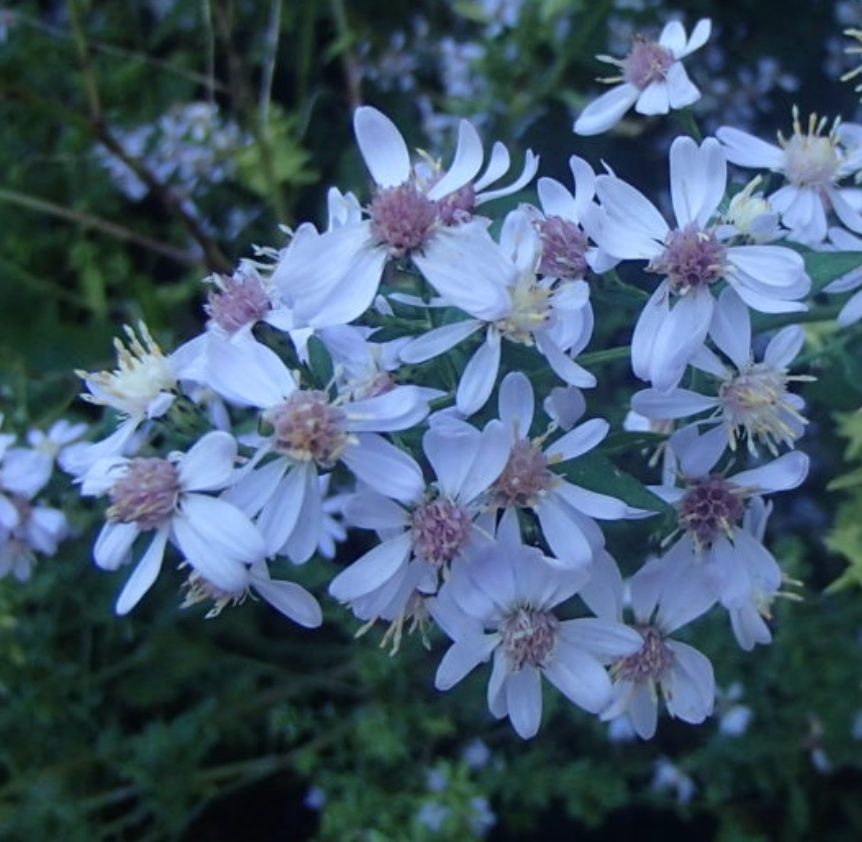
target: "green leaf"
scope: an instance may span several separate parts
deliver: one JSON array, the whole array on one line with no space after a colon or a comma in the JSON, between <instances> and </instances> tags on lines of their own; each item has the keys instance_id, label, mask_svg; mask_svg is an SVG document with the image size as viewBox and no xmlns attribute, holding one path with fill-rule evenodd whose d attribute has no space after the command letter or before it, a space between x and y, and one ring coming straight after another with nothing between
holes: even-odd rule
<instances>
[{"instance_id":1,"label":"green leaf","mask_svg":"<svg viewBox=\"0 0 862 842\"><path fill-rule=\"evenodd\" d=\"M815 252L811 251L803 254L806 270L812 280L814 291L819 291L828 283L862 266L862 251Z\"/></svg>"},{"instance_id":2,"label":"green leaf","mask_svg":"<svg viewBox=\"0 0 862 842\"><path fill-rule=\"evenodd\" d=\"M316 385L321 388L325 388L332 380L334 373L332 359L326 347L318 337L313 336L308 340L307 349L309 362L308 366L312 374Z\"/></svg>"}]
</instances>

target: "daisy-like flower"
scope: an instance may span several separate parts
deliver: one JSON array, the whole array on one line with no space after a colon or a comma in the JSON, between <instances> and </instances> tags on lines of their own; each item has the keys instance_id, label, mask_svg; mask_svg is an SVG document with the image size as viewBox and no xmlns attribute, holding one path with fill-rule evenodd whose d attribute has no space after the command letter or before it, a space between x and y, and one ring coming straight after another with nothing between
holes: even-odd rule
<instances>
[{"instance_id":1,"label":"daisy-like flower","mask_svg":"<svg viewBox=\"0 0 862 842\"><path fill-rule=\"evenodd\" d=\"M665 393L652 389L641 390L632 397L632 409L652 420L677 419L709 412L708 416L696 422L699 426L719 425L711 435L722 437L734 452L740 440L745 439L749 452L756 456L758 445L762 445L773 455L777 455L779 446L793 447L797 438L802 435L807 421L802 414L804 403L800 397L787 391L788 382L814 379L804 375L789 375L788 369L804 344L804 334L800 326L787 326L776 333L770 340L760 361L755 361L751 348L751 324L748 309L735 292L728 288L719 297L710 331L717 346L730 360L730 366L705 347L695 354L691 364L715 378L714 394L703 394L689 389L677 388Z\"/></svg>"},{"instance_id":2,"label":"daisy-like flower","mask_svg":"<svg viewBox=\"0 0 862 842\"><path fill-rule=\"evenodd\" d=\"M568 384L584 388L595 386L595 377L572 359L585 347L592 335L593 316L589 301L589 286L581 279L559 282L554 278L538 278L536 271L542 258L542 243L528 213L515 210L504 221L498 253L502 267L500 286L508 300L489 319L479 311L467 310L474 317L431 330L407 343L400 352L401 360L410 364L424 362L445 352L478 331L485 330L485 339L463 370L456 392L456 405L462 414L469 416L481 409L492 393L499 372L502 339L535 348L544 356L552 370ZM438 267L429 270L429 281L433 284Z\"/></svg>"},{"instance_id":3,"label":"daisy-like flower","mask_svg":"<svg viewBox=\"0 0 862 842\"><path fill-rule=\"evenodd\" d=\"M66 447L60 459L61 468L80 478L97 460L125 452L141 425L149 420L163 416L171 407L177 395L177 373L173 359L165 355L150 334L145 324L141 321L138 325L138 336L130 326L125 327L127 346L118 338L114 342L118 366L114 371L89 372L77 371L89 391L80 396L85 402L114 409L122 419L116 431L100 442L74 444Z\"/></svg>"},{"instance_id":4,"label":"daisy-like flower","mask_svg":"<svg viewBox=\"0 0 862 842\"><path fill-rule=\"evenodd\" d=\"M641 739L650 739L656 732L659 691L671 716L693 724L703 722L713 709L715 693L713 669L709 659L689 645L672 639L670 635L708 610L716 601L699 568L691 568L672 582L664 575L655 576L648 562L629 582L629 597L634 616L632 627L643 637L643 645L638 651L614 660L609 668L613 683L612 702L602 711L601 718L607 721L625 716ZM624 587L617 565L605 552L591 569L590 583L581 591L581 597L598 616L621 621L624 607Z\"/></svg>"},{"instance_id":5,"label":"daisy-like flower","mask_svg":"<svg viewBox=\"0 0 862 842\"><path fill-rule=\"evenodd\" d=\"M610 425L603 419L592 419L579 424L552 442L546 443L547 434L531 440L529 432L533 422L535 403L533 388L528 378L520 372L510 372L502 381L499 392L499 415L509 437L509 456L505 468L490 488L490 502L504 513L504 519L516 517L518 510L530 510L537 516L544 537L561 566L572 569L587 566L604 546L604 537L594 518L612 520L649 516L652 512L631 508L621 500L582 488L566 480L564 474L554 469L594 448L606 437Z\"/></svg>"},{"instance_id":6,"label":"daisy-like flower","mask_svg":"<svg viewBox=\"0 0 862 842\"><path fill-rule=\"evenodd\" d=\"M345 465L354 475L374 489L398 499L413 499L424 485L419 468L407 454L377 434L406 429L422 421L429 410L426 396L415 386L396 386L364 399L355 399L352 393L331 396L326 390L300 389L292 373L275 353L257 342L235 344L221 343L211 347L212 375L210 386L232 404L260 409L262 435L247 438L257 451L226 496L254 518L265 539L267 555L285 552L296 564L308 560L320 542L324 513L319 476L339 463Z\"/></svg>"},{"instance_id":7,"label":"daisy-like flower","mask_svg":"<svg viewBox=\"0 0 862 842\"><path fill-rule=\"evenodd\" d=\"M743 520L753 498L798 487L807 476L809 461L807 455L794 450L755 468L728 475L713 470L724 449L705 436L698 436L696 427L690 426L677 431L670 439L670 445L677 459L682 485L650 486L651 490L677 509L679 538L657 564L678 572L666 574L671 578L693 565L702 566L716 597L726 609L734 610L752 601L752 587L764 592L777 593L783 579L781 568L757 536L745 528Z\"/></svg>"},{"instance_id":8,"label":"daisy-like flower","mask_svg":"<svg viewBox=\"0 0 862 842\"><path fill-rule=\"evenodd\" d=\"M539 550L508 541L496 541L482 546L467 564L457 566L437 597L429 601L429 611L453 642L441 661L434 681L437 689L448 690L481 663L494 658L487 696L490 712L499 719L508 716L516 732L525 740L537 734L542 716L541 676L545 677L572 702L590 713L600 713L611 699L611 682L602 660L631 655L643 646L642 636L618 622L590 617L561 620L553 609L576 594L588 577L584 571L562 570L549 564Z\"/></svg>"},{"instance_id":9,"label":"daisy-like flower","mask_svg":"<svg viewBox=\"0 0 862 842\"><path fill-rule=\"evenodd\" d=\"M768 244L728 244L718 237L720 219L715 217L726 188L726 161L720 143L709 137L699 146L690 137L677 137L670 149L671 196L677 227L672 229L655 206L633 187L613 175L598 175L595 186L602 210L590 216L588 228L593 239L609 253L622 259L648 259L648 270L665 278L651 295L636 324L632 340L632 367L637 377L650 382L658 391L668 391L676 386L696 350L702 345L711 323L716 300L711 288L722 280L727 282L750 308L769 313L806 310L799 301L811 288L802 257L790 248Z\"/></svg>"},{"instance_id":10,"label":"daisy-like flower","mask_svg":"<svg viewBox=\"0 0 862 842\"><path fill-rule=\"evenodd\" d=\"M680 109L691 105L700 98L700 91L690 80L681 60L703 46L711 33L711 21L701 18L688 38L680 21L672 21L665 25L657 42L642 36L637 36L628 55L622 60L601 54L598 58L619 68L622 75L601 80L610 83L618 83L585 108L574 124L574 132L581 135L595 135L606 131L615 125L633 105L638 113L645 115L667 114L671 109Z\"/></svg>"},{"instance_id":11,"label":"daisy-like flower","mask_svg":"<svg viewBox=\"0 0 862 842\"><path fill-rule=\"evenodd\" d=\"M236 440L226 432L214 431L198 440L187 453L173 452L166 457L110 457L98 461L82 479L82 495L108 495L107 521L96 540L93 559L104 570L114 570L131 562L134 544L142 533L151 533L150 542L117 600L116 612L123 615L133 608L152 585L159 574L168 542L176 546L186 561L214 586L230 593L246 588L248 581L247 565L264 557L264 543L253 523L234 505L209 493L225 489L233 482L237 448Z\"/></svg>"},{"instance_id":12,"label":"daisy-like flower","mask_svg":"<svg viewBox=\"0 0 862 842\"><path fill-rule=\"evenodd\" d=\"M452 565L473 545L483 539L475 521L484 511L484 495L505 466L508 456L508 435L499 421L491 421L481 432L464 422L453 420L443 425L432 426L423 439L424 452L436 476L436 481L410 500L400 504L380 494L360 491L347 503L346 514L349 523L379 531L382 541L336 576L330 586L330 595L347 604L361 600L363 614L373 610L372 617L403 613L413 592L421 587L426 593L434 593L441 574L447 576ZM397 593L402 601L400 608L392 602Z\"/></svg>"},{"instance_id":13,"label":"daisy-like flower","mask_svg":"<svg viewBox=\"0 0 862 842\"><path fill-rule=\"evenodd\" d=\"M829 209L833 210L842 223L853 231L862 232L862 215L848 197L848 188L840 186L840 182L858 173L862 167L862 146L858 142L858 127L842 124L837 119L827 131L827 120L811 113L807 126L803 127L795 106L793 112L793 134L787 139L779 132L777 144L769 143L733 127L720 127L715 134L723 145L727 160L740 166L769 170L783 175L787 182L768 197L773 208L778 211L785 226L790 229L792 239L811 246L820 245L826 237Z\"/></svg>"},{"instance_id":14,"label":"daisy-like flower","mask_svg":"<svg viewBox=\"0 0 862 842\"><path fill-rule=\"evenodd\" d=\"M273 281L304 322L317 327L348 323L368 309L377 293L384 266L390 261L410 258L424 276L429 267L450 268L450 272L435 272L432 284L449 303L470 311L480 305L484 314L495 312L505 301L505 294L496 281L493 241L486 232L487 221L472 215L480 203L521 190L535 175L539 160L528 152L523 172L512 185L491 192L484 189L507 172L511 161L505 147L496 143L485 172L477 179L484 157L481 141L473 126L462 120L454 160L447 171L426 156L423 162L415 166L403 137L390 119L375 109L364 105L354 113L354 129L360 150L377 188L364 220L348 222L320 235L308 226L298 231L274 270ZM463 284L463 276L470 277L470 284Z\"/></svg>"}]
</instances>

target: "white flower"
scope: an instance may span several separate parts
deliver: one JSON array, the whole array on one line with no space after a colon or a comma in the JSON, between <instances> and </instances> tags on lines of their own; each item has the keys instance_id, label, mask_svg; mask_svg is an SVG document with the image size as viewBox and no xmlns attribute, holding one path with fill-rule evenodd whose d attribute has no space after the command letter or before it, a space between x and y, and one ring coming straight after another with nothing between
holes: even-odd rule
<instances>
[{"instance_id":1,"label":"white flower","mask_svg":"<svg viewBox=\"0 0 862 842\"><path fill-rule=\"evenodd\" d=\"M557 282L555 278L539 278L536 273L542 253L541 240L526 212L516 211L506 215L496 260L500 264L497 276L506 300L490 317L483 315L485 304L475 309L461 307L476 318L451 323L431 330L407 343L400 351L401 360L410 364L423 362L443 353L475 333L484 330L485 339L465 366L456 391L456 406L467 417L480 410L492 393L500 367L502 339L535 348L544 356L552 370L568 384L580 387L595 386L595 377L574 361L573 357L585 347L592 335L593 315L589 303L589 287L582 279ZM427 275L432 285L441 267L429 267ZM468 276L459 269L457 273L466 284Z\"/></svg>"},{"instance_id":2,"label":"white flower","mask_svg":"<svg viewBox=\"0 0 862 842\"><path fill-rule=\"evenodd\" d=\"M862 269L856 269L824 286L824 291L831 294L854 292L842 306L836 320L838 327L846 327L862 319ZM832 227L828 233L830 243L836 250L853 251L862 251L862 239L840 228Z\"/></svg>"},{"instance_id":3,"label":"white flower","mask_svg":"<svg viewBox=\"0 0 862 842\"><path fill-rule=\"evenodd\" d=\"M384 266L392 259L410 258L424 275L429 268L455 266L464 274L450 280L437 273L431 282L442 296L453 305L469 311L478 299L489 300L489 312L506 299L484 254L495 249L486 230L488 221L472 216L477 204L520 190L535 174L539 160L529 152L522 175L507 188L481 192L509 169L510 158L504 146L495 143L486 172L476 180L485 154L477 132L467 121L461 121L455 158L447 171L426 156L424 162L414 165L405 141L395 125L378 110L364 105L354 113L354 129L363 157L377 188L365 220L351 221L320 234L307 226L298 230L273 272L273 281L301 319L315 327L349 323L368 309L377 293ZM471 279L467 288L460 280L465 275Z\"/></svg>"},{"instance_id":4,"label":"white flower","mask_svg":"<svg viewBox=\"0 0 862 842\"><path fill-rule=\"evenodd\" d=\"M131 561L134 542L143 533L152 533L149 544L117 600L116 612L123 615L131 610L157 579L168 541L177 547L187 562L207 580L221 590L235 592L244 588L249 580L246 565L264 556L263 540L251 521L233 504L207 493L224 489L233 481L237 444L233 437L223 431L214 431L201 438L187 453L173 452L167 457L134 458L112 457L98 461L82 480L82 495L108 495L111 503L107 511L107 522L98 536L94 550L95 563L105 570L115 570Z\"/></svg>"},{"instance_id":5,"label":"white flower","mask_svg":"<svg viewBox=\"0 0 862 842\"><path fill-rule=\"evenodd\" d=\"M439 575L447 576L451 566L482 536L474 521L484 510L482 497L505 466L508 456L508 435L499 421L491 421L481 432L463 422L451 421L444 425L432 426L423 439L424 452L436 475L436 482L400 505L379 493L359 492L347 505L346 515L350 524L377 530L381 535L381 542L335 577L330 586L330 594L342 602L351 603L361 599L362 618L403 613L412 594L421 585L424 592L435 592ZM394 600L397 595L401 603L400 608Z\"/></svg>"},{"instance_id":6,"label":"white flower","mask_svg":"<svg viewBox=\"0 0 862 842\"><path fill-rule=\"evenodd\" d=\"M670 638L671 634L709 609L716 600L699 569L692 568L672 580L647 564L630 580L630 597L635 620L632 626L643 638L643 646L637 651L612 662L610 671L613 681L612 701L600 714L604 721L626 716L640 738L650 739L656 732L659 688L670 715L693 724L701 723L712 711L715 693L713 670L709 659L691 646ZM591 580L581 593L582 598L601 618L621 620L623 611L623 583L615 561L606 553L591 567Z\"/></svg>"},{"instance_id":7,"label":"white flower","mask_svg":"<svg viewBox=\"0 0 862 842\"><path fill-rule=\"evenodd\" d=\"M524 739L534 736L540 727L542 711L541 678L542 674L574 703L591 713L599 713L610 700L611 684L601 659L634 653L643 643L641 636L616 622L590 618L560 620L552 610L577 592L586 579L586 574L552 567L537 549L504 540L482 546L468 563L457 566L437 597L428 602L433 617L454 642L445 655L436 673L435 687L447 691L477 666L493 657L493 665L488 690L489 709L496 718L508 716L517 733Z\"/></svg>"},{"instance_id":8,"label":"white flower","mask_svg":"<svg viewBox=\"0 0 862 842\"><path fill-rule=\"evenodd\" d=\"M862 216L848 198L848 189L838 186L842 180L859 172L862 167L862 146L856 142L855 127L841 125L837 120L825 135L826 121L812 114L805 129L800 122L798 110L793 108L793 135L788 140L779 132L777 144L768 143L734 127L720 127L715 134L724 146L727 161L742 166L768 170L782 174L788 182L768 197L773 208L780 213L782 222L790 229L792 239L813 246L821 245L827 234L828 212L831 207L844 225L857 232L862 232Z\"/></svg>"},{"instance_id":9,"label":"white flower","mask_svg":"<svg viewBox=\"0 0 862 842\"><path fill-rule=\"evenodd\" d=\"M643 517L653 513L630 507L619 499L583 488L565 480L564 464L596 447L607 435L609 425L604 419L592 419L575 426L554 442L546 443L544 436L533 439L529 436L535 408L534 392L529 379L521 372L510 372L502 381L499 392L499 415L509 436L510 452L506 467L490 489L491 503L504 510L504 520L510 518L517 522L517 510L532 510L538 519L544 538L561 565L573 569L588 565L604 544L604 537L594 518L611 520ZM560 472L551 468L563 468Z\"/></svg>"},{"instance_id":10,"label":"white flower","mask_svg":"<svg viewBox=\"0 0 862 842\"><path fill-rule=\"evenodd\" d=\"M600 60L613 64L621 69L623 75L602 81L620 82L585 108L574 124L575 133L583 135L600 134L615 125L632 105L638 113L646 115L666 114L672 109L679 109L691 105L700 98L700 92L689 79L681 60L705 44L710 35L711 23L708 19L700 19L688 39L684 28L679 21L672 21L665 25L657 42L640 36L636 37L630 53L622 60L607 56L597 56Z\"/></svg>"},{"instance_id":11,"label":"white flower","mask_svg":"<svg viewBox=\"0 0 862 842\"><path fill-rule=\"evenodd\" d=\"M689 137L677 137L670 149L671 196L677 228L671 228L655 206L636 189L612 175L597 176L596 190L601 203L601 212L591 215L587 223L592 238L610 254L625 259L648 259L648 270L665 276L646 304L636 325L632 341L632 364L635 374L662 392L675 388L694 353L702 344L711 324L715 300L710 288L722 279L735 289L748 306L762 312L774 313L804 310L807 306L797 301L809 291L810 284L801 255L783 246L755 244L727 245L719 239L716 213L726 188L726 162L719 142L709 137L699 146Z\"/></svg>"},{"instance_id":12,"label":"white flower","mask_svg":"<svg viewBox=\"0 0 862 842\"><path fill-rule=\"evenodd\" d=\"M733 290L725 288L718 300L710 330L716 345L729 359L732 365L723 362L705 346L693 356L692 365L715 378L714 394L703 394L689 389L677 388L665 393L652 389L641 390L632 397L632 408L652 420L674 419L710 412L708 416L696 422L699 426L718 425L732 450L736 450L739 440L744 437L750 452L756 456L759 444L776 456L779 444L792 447L808 422L801 414L804 404L801 398L787 391L788 381L814 379L806 376L790 376L788 369L804 343L804 334L800 326L786 326L770 339L761 361L754 361L751 349L751 323L747 307Z\"/></svg>"}]
</instances>

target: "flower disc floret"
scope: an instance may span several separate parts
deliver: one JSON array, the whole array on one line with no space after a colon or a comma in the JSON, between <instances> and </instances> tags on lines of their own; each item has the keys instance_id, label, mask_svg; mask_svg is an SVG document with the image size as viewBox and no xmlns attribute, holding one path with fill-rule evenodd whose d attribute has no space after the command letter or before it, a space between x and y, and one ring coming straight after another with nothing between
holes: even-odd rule
<instances>
[{"instance_id":1,"label":"flower disc floret","mask_svg":"<svg viewBox=\"0 0 862 842\"><path fill-rule=\"evenodd\" d=\"M552 656L556 643L559 621L552 613L539 611L530 607L522 606L515 609L502 618L499 628L503 650L511 671L518 671L525 665L539 667L545 664Z\"/></svg>"},{"instance_id":2,"label":"flower disc floret","mask_svg":"<svg viewBox=\"0 0 862 842\"><path fill-rule=\"evenodd\" d=\"M175 509L180 487L178 472L174 464L162 458L152 457L132 459L122 477L115 482L109 491L110 506L107 511L107 521L115 523L134 523L143 531L157 528L170 518Z\"/></svg>"},{"instance_id":3,"label":"flower disc floret","mask_svg":"<svg viewBox=\"0 0 862 842\"><path fill-rule=\"evenodd\" d=\"M794 110L794 134L787 140L779 134L779 142L784 152L784 161L783 170L787 179L793 184L800 187L826 188L836 183L840 178L839 170L841 162L837 149L838 137L836 124L826 136L822 134L825 127L825 118L818 119L816 114L810 114L807 132L804 133L797 114Z\"/></svg>"},{"instance_id":4,"label":"flower disc floret","mask_svg":"<svg viewBox=\"0 0 862 842\"><path fill-rule=\"evenodd\" d=\"M345 429L346 415L342 409L331 404L326 393L318 390L295 391L285 402L267 412L267 419L273 426L274 448L297 462L313 461L323 468L331 468L340 457L350 438Z\"/></svg>"},{"instance_id":5,"label":"flower disc floret","mask_svg":"<svg viewBox=\"0 0 862 842\"><path fill-rule=\"evenodd\" d=\"M678 519L680 527L692 534L697 545L703 547L711 545L714 540L722 534L728 535L732 534L733 528L743 514L744 506L739 489L719 475L710 476L692 481L679 504Z\"/></svg>"},{"instance_id":6,"label":"flower disc floret","mask_svg":"<svg viewBox=\"0 0 862 842\"><path fill-rule=\"evenodd\" d=\"M454 558L469 538L472 522L471 518L467 510L453 501L443 496L421 504L412 512L411 535L414 551L416 556L438 568L445 566Z\"/></svg>"},{"instance_id":7,"label":"flower disc floret","mask_svg":"<svg viewBox=\"0 0 862 842\"><path fill-rule=\"evenodd\" d=\"M209 293L205 311L227 333L232 334L241 328L262 318L271 308L269 299L259 279L249 275L242 281L226 276L220 279L220 289Z\"/></svg>"},{"instance_id":8,"label":"flower disc floret","mask_svg":"<svg viewBox=\"0 0 862 842\"><path fill-rule=\"evenodd\" d=\"M412 184L406 183L395 187L383 188L378 190L369 208L372 235L377 242L385 246L393 257L402 257L417 249L426 242L433 226L437 220L437 204L415 188Z\"/></svg>"},{"instance_id":9,"label":"flower disc floret","mask_svg":"<svg viewBox=\"0 0 862 842\"><path fill-rule=\"evenodd\" d=\"M526 439L520 439L513 444L506 466L491 488L491 494L494 501L501 508L513 507L529 508L535 506L539 498L553 486L555 476L547 467L547 457L539 448Z\"/></svg>"},{"instance_id":10,"label":"flower disc floret","mask_svg":"<svg viewBox=\"0 0 862 842\"><path fill-rule=\"evenodd\" d=\"M538 270L540 274L551 277L569 279L581 279L589 268L585 256L588 245L587 236L576 223L558 216L549 216L537 221L536 225L542 244L542 256Z\"/></svg>"},{"instance_id":11,"label":"flower disc floret","mask_svg":"<svg viewBox=\"0 0 862 842\"><path fill-rule=\"evenodd\" d=\"M439 221L444 225L448 226L467 221L474 215L477 200L475 186L470 182L443 197L437 201L437 213Z\"/></svg>"},{"instance_id":12,"label":"flower disc floret","mask_svg":"<svg viewBox=\"0 0 862 842\"><path fill-rule=\"evenodd\" d=\"M657 627L650 625L636 625L636 630L642 635L644 642L643 647L636 652L617 661L613 667L613 674L624 680L635 682L660 681L666 673L672 662L673 655L665 642L665 636Z\"/></svg>"},{"instance_id":13,"label":"flower disc floret","mask_svg":"<svg viewBox=\"0 0 862 842\"><path fill-rule=\"evenodd\" d=\"M676 61L670 50L656 42L638 35L634 41L631 51L622 63L624 81L641 89L646 88L649 84L665 80L669 67Z\"/></svg>"},{"instance_id":14,"label":"flower disc floret","mask_svg":"<svg viewBox=\"0 0 862 842\"><path fill-rule=\"evenodd\" d=\"M725 421L732 430L742 428L747 434L750 443L760 439L773 454L779 443L793 444L798 434L787 421L792 419L802 426L807 422L789 399L789 394L786 389L788 377L784 369L777 369L765 362L751 364L737 374L724 381L719 388L719 396ZM731 438L731 446L735 447L735 438Z\"/></svg>"},{"instance_id":15,"label":"flower disc floret","mask_svg":"<svg viewBox=\"0 0 862 842\"><path fill-rule=\"evenodd\" d=\"M714 232L700 229L696 225L670 231L664 251L650 265L651 270L666 275L672 291L678 295L684 295L691 290L697 290L705 287L720 279L725 272L725 248L717 239Z\"/></svg>"}]
</instances>

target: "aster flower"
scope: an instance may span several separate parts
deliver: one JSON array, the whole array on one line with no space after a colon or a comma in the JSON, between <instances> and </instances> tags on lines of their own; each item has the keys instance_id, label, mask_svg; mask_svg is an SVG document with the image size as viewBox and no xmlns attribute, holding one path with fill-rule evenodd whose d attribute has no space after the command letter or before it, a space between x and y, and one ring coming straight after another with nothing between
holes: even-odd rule
<instances>
[{"instance_id":1,"label":"aster flower","mask_svg":"<svg viewBox=\"0 0 862 842\"><path fill-rule=\"evenodd\" d=\"M447 576L452 565L483 537L475 521L484 511L483 496L505 466L508 456L508 435L499 421L491 421L481 432L464 422L453 420L444 425L432 426L423 438L423 449L437 479L411 499L398 503L378 493L360 491L347 503L346 514L349 523L378 531L382 538L380 543L337 575L330 585L330 594L342 602L351 603L360 600L363 614L376 610L372 616L403 613L413 592L420 588L427 593L435 592L440 575ZM401 602L400 610L394 599L397 594Z\"/></svg>"},{"instance_id":2,"label":"aster flower","mask_svg":"<svg viewBox=\"0 0 862 842\"><path fill-rule=\"evenodd\" d=\"M209 493L222 490L232 484L237 453L237 441L226 432L212 431L196 442L187 453L173 452L166 457L109 457L98 461L82 479L82 495L107 495L110 500L106 522L99 534L94 549L95 563L104 570L114 570L131 562L134 544L142 533L151 533L150 542L117 600L116 612L123 615L133 608L157 579L168 542L176 546L186 561L218 589L231 592L243 589L248 583L247 564L264 557L264 542L252 522L234 505Z\"/></svg>"},{"instance_id":3,"label":"aster flower","mask_svg":"<svg viewBox=\"0 0 862 842\"><path fill-rule=\"evenodd\" d=\"M414 165L402 134L384 114L366 105L354 113L354 128L359 147L377 189L368 210L368 218L340 226L320 235L308 226L298 231L275 268L272 281L292 304L298 317L314 327L348 323L368 309L376 295L384 267L389 261L409 258L426 278L430 267L457 268L461 274L436 272L432 283L448 302L468 311L482 301L485 313L493 313L506 299L496 283L493 242L486 232L487 221L473 216L475 208L484 201L518 191L535 175L539 160L529 152L522 175L510 186L489 192L484 189L508 171L510 160L504 146L496 144L485 172L477 179L484 155L479 135L467 121L461 121L455 158L448 170L426 157L422 164ZM462 283L464 273L471 278L470 286Z\"/></svg>"},{"instance_id":4,"label":"aster flower","mask_svg":"<svg viewBox=\"0 0 862 842\"><path fill-rule=\"evenodd\" d=\"M779 444L791 447L802 434L807 421L802 414L804 403L800 397L787 391L789 381L814 379L803 375L788 375L788 369L804 344L804 334L800 326L786 326L770 339L760 361L755 361L751 349L751 325L749 312L734 290L725 289L719 297L710 331L716 344L731 362L729 366L705 346L691 359L694 366L715 378L714 394L704 394L689 389L677 388L665 393L652 389L641 390L632 397L632 409L655 421L711 413L695 423L700 427L719 425L714 435L724 436L731 449L736 450L740 439L744 438L751 453L756 456L758 444L764 446L773 455L777 455Z\"/></svg>"},{"instance_id":5,"label":"aster flower","mask_svg":"<svg viewBox=\"0 0 862 842\"><path fill-rule=\"evenodd\" d=\"M628 55L622 60L600 54L598 58L619 68L622 72L620 76L602 80L613 83L619 83L585 108L574 124L575 133L583 135L597 135L613 127L633 105L639 114L650 115L666 114L672 109L679 109L691 105L700 98L700 92L687 75L681 60L705 44L711 32L711 21L701 18L688 38L680 21L672 21L665 25L657 42L638 35Z\"/></svg>"},{"instance_id":6,"label":"aster flower","mask_svg":"<svg viewBox=\"0 0 862 842\"><path fill-rule=\"evenodd\" d=\"M544 537L560 565L573 569L588 565L604 545L604 537L594 518L611 520L644 517L654 513L630 507L619 499L585 489L566 480L564 473L552 470L596 447L607 435L609 425L604 419L591 419L575 426L553 442L546 442L549 432L532 440L529 435L535 409L534 392L529 379L521 372L510 372L502 381L499 392L499 416L509 436L509 456L505 468L490 489L490 503L504 511L503 519L515 517L518 510L530 510L537 516Z\"/></svg>"},{"instance_id":7,"label":"aster flower","mask_svg":"<svg viewBox=\"0 0 862 842\"><path fill-rule=\"evenodd\" d=\"M120 339L115 339L118 367L113 371L90 372L76 371L89 390L80 397L86 402L115 410L121 419L116 431L101 442L73 444L66 448L60 458L61 467L79 478L99 459L127 452L139 428L149 420L163 416L170 408L176 398L178 377L173 358L165 356L150 334L145 324L141 321L138 325L138 336L130 326L125 327L128 346L124 345Z\"/></svg>"},{"instance_id":8,"label":"aster flower","mask_svg":"<svg viewBox=\"0 0 862 842\"><path fill-rule=\"evenodd\" d=\"M431 330L407 343L400 353L401 360L410 364L423 362L444 353L473 334L484 329L485 339L464 368L456 390L456 405L461 413L468 416L480 410L493 392L500 365L502 340L537 348L553 371L567 383L581 387L595 386L595 377L575 362L573 357L585 347L592 335L593 315L589 303L589 289L583 279L559 282L554 278L539 278L536 273L542 253L542 243L527 213L516 211L508 215L504 221L498 253L504 271L500 273L500 289L504 291L507 299L504 305L497 308L492 319L482 316L481 310L467 310L474 318L448 324ZM433 285L437 267L429 271L429 280Z\"/></svg>"},{"instance_id":9,"label":"aster flower","mask_svg":"<svg viewBox=\"0 0 862 842\"><path fill-rule=\"evenodd\" d=\"M713 670L709 659L689 645L672 639L670 635L708 610L715 603L715 596L708 587L700 569L691 568L673 580L663 575L655 576L648 562L629 582L629 597L634 616L632 627L643 637L643 645L638 651L612 661L610 671L613 682L612 701L600 714L605 721L626 717L641 739L650 739L656 732L659 691L671 716L693 724L701 723L712 711L715 693ZM604 552L591 569L591 580L580 594L588 606L601 618L623 621L624 587L616 562Z\"/></svg>"},{"instance_id":10,"label":"aster flower","mask_svg":"<svg viewBox=\"0 0 862 842\"><path fill-rule=\"evenodd\" d=\"M611 682L601 660L611 657L631 655L644 644L640 635L616 622L589 617L561 620L553 610L578 592L588 577L584 571L562 570L548 563L539 550L508 541L498 541L480 547L467 564L458 565L435 599L428 601L433 618L454 642L439 665L434 683L438 690L448 690L481 663L494 659L487 693L490 712L499 719L508 716L516 732L523 738L530 738L538 732L542 713L541 676L547 678L573 703L593 714L602 711L611 698Z\"/></svg>"},{"instance_id":11,"label":"aster flower","mask_svg":"<svg viewBox=\"0 0 862 842\"><path fill-rule=\"evenodd\" d=\"M797 451L791 451L757 467L729 475L713 470L724 449L712 439L698 435L695 427L689 426L676 432L670 439L670 445L676 458L682 485L650 486L651 490L677 509L678 538L656 564L671 571L666 574L669 581L694 564L702 568L718 601L729 610L737 609L752 601L752 588L771 593L777 592L783 579L781 568L758 536L744 527L744 518L753 498L798 487L807 475L809 463L807 455Z\"/></svg>"},{"instance_id":12,"label":"aster flower","mask_svg":"<svg viewBox=\"0 0 862 842\"><path fill-rule=\"evenodd\" d=\"M212 347L213 373L210 385L231 404L259 409L263 433L246 441L257 450L227 496L257 521L265 540L267 555L286 552L295 563L307 561L320 541L324 513L319 476L341 462L368 486L399 499L412 499L423 484L420 472L412 458L376 433L406 429L420 422L428 413L427 399L416 386L397 386L360 400L349 393L331 396L327 390L300 389L292 373L275 353L258 343L220 344Z\"/></svg>"},{"instance_id":13,"label":"aster flower","mask_svg":"<svg viewBox=\"0 0 862 842\"><path fill-rule=\"evenodd\" d=\"M801 255L786 247L766 244L726 244L718 237L718 220L713 221L726 188L726 162L719 142L709 137L699 147L690 137L677 137L670 149L671 196L677 227L671 228L657 209L638 190L612 175L597 176L596 187L602 210L589 218L589 231L594 240L609 253L623 259L648 259L648 269L665 277L648 300L636 324L632 340L632 364L635 375L650 382L658 391L668 391L677 385L690 359L706 338L716 302L710 287L724 279L750 308L769 313L805 310L806 306L798 301L811 288Z\"/></svg>"},{"instance_id":14,"label":"aster flower","mask_svg":"<svg viewBox=\"0 0 862 842\"><path fill-rule=\"evenodd\" d=\"M862 167L862 148L857 139L858 127L845 125L836 120L828 131L826 119L811 114L806 128L801 124L798 109L793 108L793 134L787 139L779 132L777 144L768 143L734 127L720 127L715 134L723 145L728 162L742 166L769 170L783 175L787 182L768 197L773 208L780 213L782 222L791 232L791 239L814 247L822 243L827 234L828 213L831 208L845 226L856 232L862 232L862 216L849 197L848 188L840 186L840 182L858 173Z\"/></svg>"}]
</instances>

